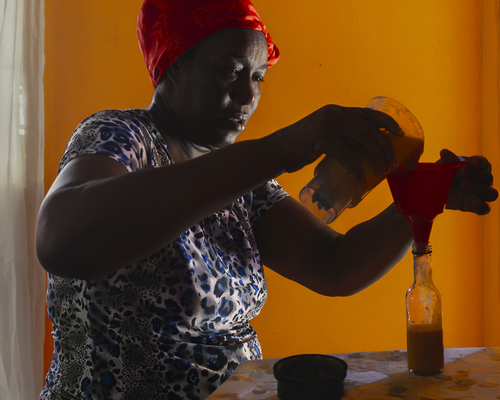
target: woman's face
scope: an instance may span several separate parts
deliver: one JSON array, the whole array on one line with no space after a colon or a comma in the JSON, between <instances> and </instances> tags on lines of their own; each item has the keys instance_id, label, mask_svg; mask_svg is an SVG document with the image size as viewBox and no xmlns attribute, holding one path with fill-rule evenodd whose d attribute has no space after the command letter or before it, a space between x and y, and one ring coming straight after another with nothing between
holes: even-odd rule
<instances>
[{"instance_id":1,"label":"woman's face","mask_svg":"<svg viewBox=\"0 0 500 400\"><path fill-rule=\"evenodd\" d=\"M179 62L178 67L172 67L165 78L172 81L164 95L168 96L170 106L188 141L196 145L212 150L233 143L243 130L257 106L261 96L260 85L268 69L267 64L268 51L265 37L262 32L246 29L229 29L218 32L202 42L192 55Z\"/></svg>"}]
</instances>

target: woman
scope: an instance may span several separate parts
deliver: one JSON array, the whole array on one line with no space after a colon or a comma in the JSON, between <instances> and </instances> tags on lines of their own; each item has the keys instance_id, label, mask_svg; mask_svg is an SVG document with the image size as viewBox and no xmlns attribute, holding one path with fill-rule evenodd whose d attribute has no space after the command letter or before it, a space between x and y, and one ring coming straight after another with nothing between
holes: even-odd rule
<instances>
[{"instance_id":1,"label":"woman","mask_svg":"<svg viewBox=\"0 0 500 400\"><path fill-rule=\"evenodd\" d=\"M146 110L102 111L84 120L77 128L63 156L58 175L40 210L37 243L38 257L48 273L48 310L54 325L55 353L40 399L203 399L225 380L242 360L261 358L261 347L248 320L258 314L267 297L262 263L282 275L326 296L344 296L356 293L380 278L406 254L413 239L407 222L391 205L383 213L341 235L318 220L286 193L273 178L296 171L325 154L341 160L351 172L362 176L362 170L352 152L363 152L380 174L396 163L393 148L379 127L401 136L398 125L388 116L370 109L326 106L296 123L257 140L234 143L259 103L261 82L268 68L276 62L280 54L249 0L213 1L146 0L141 9L138 28L139 40L155 91L151 105ZM491 166L484 157L472 157L470 166L459 170L447 206L484 215L498 195L492 184ZM457 157L449 151L442 151L443 161L454 161Z\"/></svg>"}]
</instances>

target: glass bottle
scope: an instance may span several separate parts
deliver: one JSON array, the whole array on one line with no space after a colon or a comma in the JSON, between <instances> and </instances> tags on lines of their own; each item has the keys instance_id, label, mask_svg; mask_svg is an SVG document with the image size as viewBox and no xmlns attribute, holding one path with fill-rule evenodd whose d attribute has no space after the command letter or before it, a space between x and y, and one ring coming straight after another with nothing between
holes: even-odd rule
<instances>
[{"instance_id":1,"label":"glass bottle","mask_svg":"<svg viewBox=\"0 0 500 400\"><path fill-rule=\"evenodd\" d=\"M444 369L444 354L442 320L442 298L440 292L434 284L432 278L431 258L432 252L430 243L414 243L412 250L414 261L414 283L408 290L406 294L407 324L407 361L410 372L416 375L426 376L439 375Z\"/></svg>"}]
</instances>

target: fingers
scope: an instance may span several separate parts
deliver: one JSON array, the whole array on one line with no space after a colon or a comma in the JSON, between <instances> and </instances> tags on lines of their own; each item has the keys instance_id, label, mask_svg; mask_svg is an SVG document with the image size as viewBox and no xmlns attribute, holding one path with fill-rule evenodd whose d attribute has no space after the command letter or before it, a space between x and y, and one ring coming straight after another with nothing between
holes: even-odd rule
<instances>
[{"instance_id":1,"label":"fingers","mask_svg":"<svg viewBox=\"0 0 500 400\"><path fill-rule=\"evenodd\" d=\"M479 215L489 214L491 207L486 203L494 201L498 198L498 191L492 187L493 181L493 176L491 172L491 165L485 157L481 156L473 156L467 159L469 162L460 166L455 175L448 199L447 208L473 212ZM464 157L458 157L450 151L445 149L441 151L441 162L456 162L458 158L463 161Z\"/></svg>"},{"instance_id":2,"label":"fingers","mask_svg":"<svg viewBox=\"0 0 500 400\"><path fill-rule=\"evenodd\" d=\"M463 211L473 212L479 215L485 215L489 213L491 208L490 208L489 204L484 201L480 200L473 192L466 192L460 209Z\"/></svg>"},{"instance_id":3,"label":"fingers","mask_svg":"<svg viewBox=\"0 0 500 400\"><path fill-rule=\"evenodd\" d=\"M463 179L460 184L461 189L467 193L472 195L479 200L485 202L490 202L494 201L498 198L498 194L497 190L488 185L483 184L479 183L480 182Z\"/></svg>"},{"instance_id":4,"label":"fingers","mask_svg":"<svg viewBox=\"0 0 500 400\"><path fill-rule=\"evenodd\" d=\"M473 201L471 211L479 215L484 215L488 214L491 210L491 208L488 203L484 202L481 202L481 201L477 199Z\"/></svg>"},{"instance_id":5,"label":"fingers","mask_svg":"<svg viewBox=\"0 0 500 400\"><path fill-rule=\"evenodd\" d=\"M331 150L337 153L334 157L337 157L346 167L350 169L348 172L359 171L361 158L366 158L368 162L374 169L376 173L382 175L386 172L388 168L393 168L396 162L396 158L393 146L387 136L383 131L393 133L399 136L403 134L397 124L390 116L375 110L360 108L349 108L334 106L341 113L343 117L341 121L335 121L336 125L335 130L343 136L344 143L336 143L336 148Z\"/></svg>"},{"instance_id":6,"label":"fingers","mask_svg":"<svg viewBox=\"0 0 500 400\"><path fill-rule=\"evenodd\" d=\"M473 212L479 215L484 215L490 213L490 207L488 203L480 198L478 196L474 191L465 191L460 188L454 189L452 188L450 195L446 204L447 209L464 211L465 212ZM485 196L490 197L490 193ZM496 193L492 198L497 196ZM495 192L497 190L491 189Z\"/></svg>"},{"instance_id":7,"label":"fingers","mask_svg":"<svg viewBox=\"0 0 500 400\"><path fill-rule=\"evenodd\" d=\"M491 171L491 165L486 157L477 155L469 157L460 156L460 157L456 155L451 151L447 149L442 149L440 152L440 160L437 162L448 163L463 161L469 161L469 163L472 168L488 172L489 174Z\"/></svg>"},{"instance_id":8,"label":"fingers","mask_svg":"<svg viewBox=\"0 0 500 400\"><path fill-rule=\"evenodd\" d=\"M390 135L402 136L403 134L398 125L391 117L379 111L366 108L356 108L327 105L295 123L276 132L276 136L279 140L283 156L283 163L287 172L295 171L316 160L324 154L340 162L345 169L359 179L360 184L364 181L364 167L371 166L376 174L385 175L390 169L395 167L396 158L393 146L389 139Z\"/></svg>"},{"instance_id":9,"label":"fingers","mask_svg":"<svg viewBox=\"0 0 500 400\"><path fill-rule=\"evenodd\" d=\"M395 120L388 115L379 111L366 108L344 108L346 112L358 118L358 122L364 130L366 137L370 140L366 140L363 147L367 150L366 155L370 163L379 174L383 174L387 168L393 168L396 162L396 157L393 146L387 136L387 133L397 136L403 136L404 134Z\"/></svg>"},{"instance_id":10,"label":"fingers","mask_svg":"<svg viewBox=\"0 0 500 400\"><path fill-rule=\"evenodd\" d=\"M460 158L448 149L442 149L440 152L440 159L438 162L446 163L459 162L460 160Z\"/></svg>"},{"instance_id":11,"label":"fingers","mask_svg":"<svg viewBox=\"0 0 500 400\"><path fill-rule=\"evenodd\" d=\"M496 200L498 196L497 190L492 187L493 181L493 176L491 172L491 165L485 157L481 156L471 156L468 163L460 166L457 172L457 176L461 178L460 187L464 190L475 193L480 200L490 202Z\"/></svg>"},{"instance_id":12,"label":"fingers","mask_svg":"<svg viewBox=\"0 0 500 400\"><path fill-rule=\"evenodd\" d=\"M475 168L470 164L466 164L460 166L456 174L463 179L461 185L466 184L463 182L475 182L490 187L493 183L493 175L487 170L483 170Z\"/></svg>"},{"instance_id":13,"label":"fingers","mask_svg":"<svg viewBox=\"0 0 500 400\"><path fill-rule=\"evenodd\" d=\"M392 134L396 136L403 136L404 133L399 126L395 120L389 115L379 111L368 108L360 108L355 107L351 108L346 108L351 114L363 119L367 120L376 125L380 129L386 130Z\"/></svg>"},{"instance_id":14,"label":"fingers","mask_svg":"<svg viewBox=\"0 0 500 400\"><path fill-rule=\"evenodd\" d=\"M469 158L470 165L474 168L479 169L485 171L489 173L491 172L491 165L487 159L488 158L486 158L482 156L473 156Z\"/></svg>"}]
</instances>

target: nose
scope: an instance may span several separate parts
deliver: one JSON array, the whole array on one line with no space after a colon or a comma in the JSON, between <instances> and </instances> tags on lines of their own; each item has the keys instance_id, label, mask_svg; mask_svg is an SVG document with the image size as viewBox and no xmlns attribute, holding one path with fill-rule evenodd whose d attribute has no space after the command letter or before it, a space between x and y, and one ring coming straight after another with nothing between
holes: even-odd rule
<instances>
[{"instance_id":1,"label":"nose","mask_svg":"<svg viewBox=\"0 0 500 400\"><path fill-rule=\"evenodd\" d=\"M247 74L241 74L238 78L234 83L235 83L232 94L232 99L237 102L243 105L252 105L257 99L260 94L260 89L257 82L253 80L252 76L247 76Z\"/></svg>"}]
</instances>

